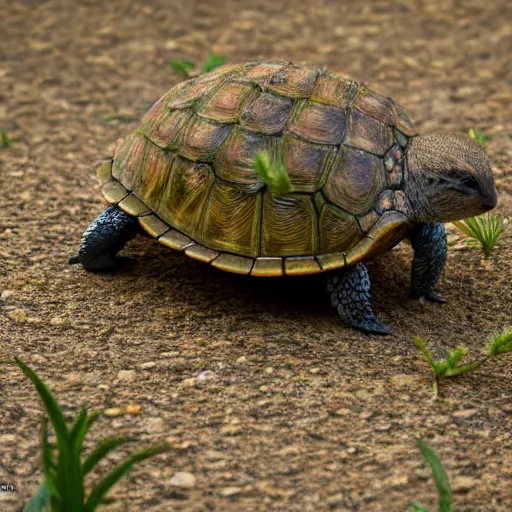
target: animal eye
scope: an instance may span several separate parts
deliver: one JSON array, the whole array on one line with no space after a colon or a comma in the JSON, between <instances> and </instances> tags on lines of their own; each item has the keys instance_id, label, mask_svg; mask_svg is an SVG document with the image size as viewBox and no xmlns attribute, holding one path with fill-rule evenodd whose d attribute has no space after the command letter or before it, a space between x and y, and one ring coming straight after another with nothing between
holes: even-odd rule
<instances>
[{"instance_id":1,"label":"animal eye","mask_svg":"<svg viewBox=\"0 0 512 512\"><path fill-rule=\"evenodd\" d=\"M477 183L473 178L469 177L465 177L464 179L463 177L463 182L466 187L473 189L478 187Z\"/></svg>"}]
</instances>

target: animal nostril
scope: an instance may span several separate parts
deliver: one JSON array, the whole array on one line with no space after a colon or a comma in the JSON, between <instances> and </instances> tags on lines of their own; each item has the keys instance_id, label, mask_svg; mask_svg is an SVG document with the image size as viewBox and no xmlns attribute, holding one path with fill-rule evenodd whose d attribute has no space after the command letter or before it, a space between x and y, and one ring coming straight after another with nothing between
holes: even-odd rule
<instances>
[{"instance_id":1,"label":"animal nostril","mask_svg":"<svg viewBox=\"0 0 512 512\"><path fill-rule=\"evenodd\" d=\"M496 201L492 201L494 202L487 202L483 205L486 210L491 210L495 208L496 206Z\"/></svg>"}]
</instances>

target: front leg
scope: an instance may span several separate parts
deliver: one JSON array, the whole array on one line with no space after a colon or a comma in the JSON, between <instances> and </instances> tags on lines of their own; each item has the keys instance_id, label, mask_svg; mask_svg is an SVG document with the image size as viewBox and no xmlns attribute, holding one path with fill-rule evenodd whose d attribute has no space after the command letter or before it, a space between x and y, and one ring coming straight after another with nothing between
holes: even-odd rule
<instances>
[{"instance_id":1,"label":"front leg","mask_svg":"<svg viewBox=\"0 0 512 512\"><path fill-rule=\"evenodd\" d=\"M446 303L445 299L436 293L435 288L443 272L447 257L447 243L444 225L443 223L418 223L410 232L408 236L411 241L414 252L414 256L412 264L411 283L411 297L418 299L425 298L425 299L441 303Z\"/></svg>"}]
</instances>

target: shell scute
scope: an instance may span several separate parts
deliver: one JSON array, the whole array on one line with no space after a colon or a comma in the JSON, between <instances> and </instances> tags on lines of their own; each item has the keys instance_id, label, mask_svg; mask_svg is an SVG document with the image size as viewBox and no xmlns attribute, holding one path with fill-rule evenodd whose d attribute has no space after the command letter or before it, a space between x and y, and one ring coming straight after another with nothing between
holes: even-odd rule
<instances>
[{"instance_id":1,"label":"shell scute","mask_svg":"<svg viewBox=\"0 0 512 512\"><path fill-rule=\"evenodd\" d=\"M328 200L344 210L356 215L361 215L372 209L377 195L384 187L386 183L384 166L381 158L361 150L341 146L335 161L327 177L324 191Z\"/></svg>"},{"instance_id":2,"label":"shell scute","mask_svg":"<svg viewBox=\"0 0 512 512\"><path fill-rule=\"evenodd\" d=\"M391 127L375 119L364 114L356 109L351 109L347 117L347 121L346 136L343 143L347 145L367 151L382 156L388 150L394 141L393 132Z\"/></svg>"},{"instance_id":3,"label":"shell scute","mask_svg":"<svg viewBox=\"0 0 512 512\"><path fill-rule=\"evenodd\" d=\"M317 230L317 217L311 196L294 195L276 196L266 192L264 195L262 224L261 247L261 256L295 256L316 254L318 249Z\"/></svg>"},{"instance_id":4,"label":"shell scute","mask_svg":"<svg viewBox=\"0 0 512 512\"><path fill-rule=\"evenodd\" d=\"M282 132L288 120L293 104L292 100L288 98L269 93L260 93L246 102L243 107L240 116L240 123L243 128L253 131L266 134L277 134Z\"/></svg>"},{"instance_id":5,"label":"shell scute","mask_svg":"<svg viewBox=\"0 0 512 512\"><path fill-rule=\"evenodd\" d=\"M318 74L319 70L301 67L297 67L292 65L284 68L273 74L266 87L266 89L281 95L297 99L302 98L308 98L312 93Z\"/></svg>"},{"instance_id":6,"label":"shell scute","mask_svg":"<svg viewBox=\"0 0 512 512\"><path fill-rule=\"evenodd\" d=\"M193 121L189 124L186 135L179 150L180 155L190 160L206 162L212 162L218 149L228 136L232 128L232 125L221 124L204 119L198 116L194 116Z\"/></svg>"},{"instance_id":7,"label":"shell scute","mask_svg":"<svg viewBox=\"0 0 512 512\"><path fill-rule=\"evenodd\" d=\"M212 96L197 112L201 116L218 122L227 123L235 123L239 121L241 108L244 101L251 91L250 86L232 82L226 84L214 93Z\"/></svg>"},{"instance_id":8,"label":"shell scute","mask_svg":"<svg viewBox=\"0 0 512 512\"><path fill-rule=\"evenodd\" d=\"M341 108L304 101L297 106L293 114L288 127L289 132L310 141L324 144L339 145L345 136L345 111Z\"/></svg>"}]
</instances>

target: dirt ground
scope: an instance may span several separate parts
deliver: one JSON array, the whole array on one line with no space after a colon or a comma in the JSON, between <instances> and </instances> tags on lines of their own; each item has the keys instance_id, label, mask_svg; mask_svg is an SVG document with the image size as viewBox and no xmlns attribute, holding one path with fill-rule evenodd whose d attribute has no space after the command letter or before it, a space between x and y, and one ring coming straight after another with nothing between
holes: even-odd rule
<instances>
[{"instance_id":1,"label":"dirt ground","mask_svg":"<svg viewBox=\"0 0 512 512\"><path fill-rule=\"evenodd\" d=\"M175 449L138 465L114 490L109 511L267 511L404 511L413 499L436 510L435 484L416 446L416 437L426 437L445 463L454 489L455 511L510 511L512 507L512 357L504 356L468 376L443 384L441 401L432 400L429 370L410 340L421 335L437 356L462 342L478 354L490 334L511 321L512 229L508 230L490 265L482 265L477 251L462 244L453 225L449 227L450 257L440 288L448 301L447 305L420 304L408 298L411 248L404 244L369 264L375 312L395 330L391 338L370 337L346 328L330 307L323 276L267 280L226 274L164 248L151 239L139 238L124 250L134 261L114 275L92 275L66 262L76 252L82 232L104 206L94 172L97 163L112 152L116 140L131 131L148 105L179 80L166 63L180 57L203 62L211 50L224 55L229 63L269 58L323 64L361 79L400 100L420 131L478 129L493 138L486 145L493 162L499 193L499 210L509 214L512 208L512 4L508 1L361 1L357 2L249 0L106 2L91 0L79 2L26 0L2 3L0 22L0 129L9 132L13 144L0 152L0 290L13 292L0 306L0 349L2 406L0 416L0 481L17 485L17 493L0 493L0 510L19 511L40 482L39 431L41 406L35 391L12 361L17 355L36 370L56 394L71 417L84 402L92 409L141 405L140 415L103 416L92 431L87 447L107 436L126 434L135 440L102 465L103 472L136 448L170 441ZM175 487L172 476L179 472L191 472L197 480L190 488Z\"/></svg>"}]
</instances>

